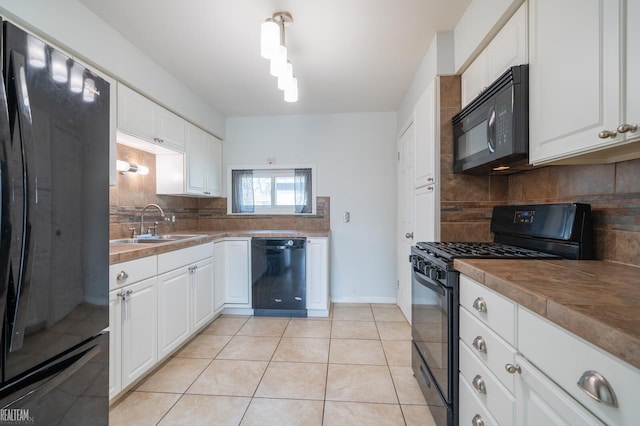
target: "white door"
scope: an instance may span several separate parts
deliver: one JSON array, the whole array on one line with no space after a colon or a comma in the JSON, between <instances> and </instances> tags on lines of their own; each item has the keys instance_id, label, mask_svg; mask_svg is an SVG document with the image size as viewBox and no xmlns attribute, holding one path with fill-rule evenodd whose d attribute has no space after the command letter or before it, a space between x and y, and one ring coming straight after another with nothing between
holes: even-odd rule
<instances>
[{"instance_id":1,"label":"white door","mask_svg":"<svg viewBox=\"0 0 640 426\"><path fill-rule=\"evenodd\" d=\"M239 304L250 306L250 287L249 242L246 240L225 240L225 291L226 303Z\"/></svg>"},{"instance_id":2,"label":"white door","mask_svg":"<svg viewBox=\"0 0 640 426\"><path fill-rule=\"evenodd\" d=\"M414 195L414 175L415 133L413 122L399 138L398 145L399 158L398 163L398 201L397 269L398 285L397 303L409 322L411 322L411 271L409 262L410 248L413 243L414 223Z\"/></svg>"},{"instance_id":3,"label":"white door","mask_svg":"<svg viewBox=\"0 0 640 426\"><path fill-rule=\"evenodd\" d=\"M109 293L109 344L109 399L118 394L122 388L121 381L122 376L121 337L122 320L121 305L121 290L114 290Z\"/></svg>"},{"instance_id":4,"label":"white door","mask_svg":"<svg viewBox=\"0 0 640 426\"><path fill-rule=\"evenodd\" d=\"M214 308L216 313L222 310L224 306L226 298L225 291L225 241L214 243Z\"/></svg>"}]
</instances>

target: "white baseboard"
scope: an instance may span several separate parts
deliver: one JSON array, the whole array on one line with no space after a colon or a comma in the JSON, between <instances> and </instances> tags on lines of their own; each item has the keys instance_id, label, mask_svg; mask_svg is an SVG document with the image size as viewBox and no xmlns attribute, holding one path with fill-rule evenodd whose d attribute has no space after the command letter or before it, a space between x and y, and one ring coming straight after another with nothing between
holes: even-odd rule
<instances>
[{"instance_id":1,"label":"white baseboard","mask_svg":"<svg viewBox=\"0 0 640 426\"><path fill-rule=\"evenodd\" d=\"M348 296L342 297L332 298L332 303L360 303L383 304L397 304L397 300L396 297L372 297Z\"/></svg>"}]
</instances>

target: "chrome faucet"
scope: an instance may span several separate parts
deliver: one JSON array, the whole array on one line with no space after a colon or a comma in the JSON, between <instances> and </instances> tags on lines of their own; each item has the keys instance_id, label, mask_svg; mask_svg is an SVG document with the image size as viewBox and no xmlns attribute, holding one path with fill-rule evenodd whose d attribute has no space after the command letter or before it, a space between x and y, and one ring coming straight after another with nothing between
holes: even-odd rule
<instances>
[{"instance_id":1,"label":"chrome faucet","mask_svg":"<svg viewBox=\"0 0 640 426\"><path fill-rule=\"evenodd\" d=\"M162 209L159 205L155 204L147 204L142 210L141 214L140 231L141 234L144 234L144 214L147 208L152 207L153 207L157 208L160 212L162 218L166 217ZM150 226L148 230L152 228L154 229L153 235L157 230L157 223L156 226L151 227Z\"/></svg>"}]
</instances>

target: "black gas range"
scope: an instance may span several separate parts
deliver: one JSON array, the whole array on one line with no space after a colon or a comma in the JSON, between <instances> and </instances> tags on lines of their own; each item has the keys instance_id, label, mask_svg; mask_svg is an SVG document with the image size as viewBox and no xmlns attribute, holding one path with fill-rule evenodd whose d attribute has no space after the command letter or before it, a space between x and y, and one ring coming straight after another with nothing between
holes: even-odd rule
<instances>
[{"instance_id":1,"label":"black gas range","mask_svg":"<svg viewBox=\"0 0 640 426\"><path fill-rule=\"evenodd\" d=\"M419 242L411 248L410 260L412 267L412 334L413 342L412 363L414 372L437 426L458 425L458 368L459 274L453 266L455 259L592 259L593 248L591 208L586 204L565 203L494 207L490 227L494 235L494 242Z\"/></svg>"}]
</instances>

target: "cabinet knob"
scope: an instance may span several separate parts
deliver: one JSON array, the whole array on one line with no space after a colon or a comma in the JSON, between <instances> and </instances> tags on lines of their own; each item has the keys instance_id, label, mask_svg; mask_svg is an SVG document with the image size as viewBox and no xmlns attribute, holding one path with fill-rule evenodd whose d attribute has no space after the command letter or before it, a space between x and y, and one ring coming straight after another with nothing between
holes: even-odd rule
<instances>
[{"instance_id":1,"label":"cabinet knob","mask_svg":"<svg viewBox=\"0 0 640 426\"><path fill-rule=\"evenodd\" d=\"M584 392L592 398L601 403L608 406L614 407L618 407L617 399L614 392L609 383L602 375L597 372L592 370L589 370L584 372L577 383L578 387Z\"/></svg>"},{"instance_id":2,"label":"cabinet knob","mask_svg":"<svg viewBox=\"0 0 640 426\"><path fill-rule=\"evenodd\" d=\"M482 336L477 336L474 340L472 344L475 349L479 352L487 353L486 342Z\"/></svg>"},{"instance_id":3,"label":"cabinet knob","mask_svg":"<svg viewBox=\"0 0 640 426\"><path fill-rule=\"evenodd\" d=\"M603 130L605 131L602 131L598 134L599 138L603 139L614 138L617 136L617 132L615 131Z\"/></svg>"},{"instance_id":4,"label":"cabinet knob","mask_svg":"<svg viewBox=\"0 0 640 426\"><path fill-rule=\"evenodd\" d=\"M505 365L505 369L508 373L513 374L517 373L520 374L522 373L521 367L518 365L514 365L509 363Z\"/></svg>"},{"instance_id":5,"label":"cabinet knob","mask_svg":"<svg viewBox=\"0 0 640 426\"><path fill-rule=\"evenodd\" d=\"M637 124L620 124L622 125L618 126L616 130L620 133L635 132L639 129Z\"/></svg>"},{"instance_id":6,"label":"cabinet knob","mask_svg":"<svg viewBox=\"0 0 640 426\"><path fill-rule=\"evenodd\" d=\"M119 281L122 281L128 278L128 274L123 270L118 273L116 278L118 282Z\"/></svg>"},{"instance_id":7,"label":"cabinet knob","mask_svg":"<svg viewBox=\"0 0 640 426\"><path fill-rule=\"evenodd\" d=\"M405 238L409 239L413 239L413 235L414 236L413 232L409 233L407 233L405 234Z\"/></svg>"},{"instance_id":8,"label":"cabinet knob","mask_svg":"<svg viewBox=\"0 0 640 426\"><path fill-rule=\"evenodd\" d=\"M471 422L472 426L483 426L486 424L480 415L481 414L477 414L472 418Z\"/></svg>"},{"instance_id":9,"label":"cabinet knob","mask_svg":"<svg viewBox=\"0 0 640 426\"><path fill-rule=\"evenodd\" d=\"M482 313L487 311L487 306L485 300L481 297L477 297L479 298L476 298L472 305L474 309L475 309L479 312Z\"/></svg>"},{"instance_id":10,"label":"cabinet knob","mask_svg":"<svg viewBox=\"0 0 640 426\"><path fill-rule=\"evenodd\" d=\"M486 387L484 379L479 375L476 375L472 381L472 385L477 392L481 394L486 394Z\"/></svg>"},{"instance_id":11,"label":"cabinet knob","mask_svg":"<svg viewBox=\"0 0 640 426\"><path fill-rule=\"evenodd\" d=\"M433 177L431 177L427 178L428 183L429 182L432 182L434 180Z\"/></svg>"}]
</instances>

